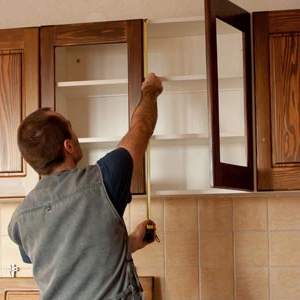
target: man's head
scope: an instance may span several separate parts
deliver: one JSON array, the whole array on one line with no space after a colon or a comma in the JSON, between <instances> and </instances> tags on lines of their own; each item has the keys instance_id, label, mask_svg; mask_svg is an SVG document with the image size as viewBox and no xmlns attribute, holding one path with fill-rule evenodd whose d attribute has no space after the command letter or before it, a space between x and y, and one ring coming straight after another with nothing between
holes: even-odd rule
<instances>
[{"instance_id":1,"label":"man's head","mask_svg":"<svg viewBox=\"0 0 300 300\"><path fill-rule=\"evenodd\" d=\"M49 175L66 161L66 158L71 159L75 166L82 157L82 152L76 135L72 129L69 121L65 119L62 115L47 108L41 108L27 116L18 128L18 144L20 151L27 162L41 175Z\"/></svg>"}]
</instances>

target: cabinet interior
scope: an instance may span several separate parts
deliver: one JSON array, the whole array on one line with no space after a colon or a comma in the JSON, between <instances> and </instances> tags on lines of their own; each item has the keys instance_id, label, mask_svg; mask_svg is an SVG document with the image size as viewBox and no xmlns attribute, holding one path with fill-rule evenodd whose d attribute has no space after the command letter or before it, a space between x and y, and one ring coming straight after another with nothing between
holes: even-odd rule
<instances>
[{"instance_id":1,"label":"cabinet interior","mask_svg":"<svg viewBox=\"0 0 300 300\"><path fill-rule=\"evenodd\" d=\"M149 71L163 77L164 90L158 100L158 119L155 131L150 144L151 188L152 194L170 194L211 192L210 185L210 165L207 90L204 19L200 18L182 18L169 20L148 20L146 24L146 60ZM79 167L93 163L107 152L115 147L128 128L127 52L126 43L113 43L111 44L86 45L67 47L57 47L55 51L56 110L65 115L71 122L83 147L84 157ZM233 61L240 53L232 51L230 45L239 43L239 37L229 29L223 26L217 41L224 50L218 58L224 72L220 73L220 121L221 153L225 160L245 164L245 152L244 147L245 139L243 113L243 83L241 66L228 67L228 61Z\"/></svg>"}]
</instances>

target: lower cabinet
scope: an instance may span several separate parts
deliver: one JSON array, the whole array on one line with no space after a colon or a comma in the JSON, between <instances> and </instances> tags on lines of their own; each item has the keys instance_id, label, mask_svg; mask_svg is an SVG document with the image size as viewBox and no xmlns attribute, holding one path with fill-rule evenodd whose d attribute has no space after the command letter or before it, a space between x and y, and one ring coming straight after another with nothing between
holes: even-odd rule
<instances>
[{"instance_id":1,"label":"lower cabinet","mask_svg":"<svg viewBox=\"0 0 300 300\"><path fill-rule=\"evenodd\" d=\"M8 278L2 277L0 280L0 300L39 300L39 292L33 279L34 278ZM153 300L154 277L148 276L142 276L144 277L139 277L139 279L143 288L143 293L146 300Z\"/></svg>"}]
</instances>

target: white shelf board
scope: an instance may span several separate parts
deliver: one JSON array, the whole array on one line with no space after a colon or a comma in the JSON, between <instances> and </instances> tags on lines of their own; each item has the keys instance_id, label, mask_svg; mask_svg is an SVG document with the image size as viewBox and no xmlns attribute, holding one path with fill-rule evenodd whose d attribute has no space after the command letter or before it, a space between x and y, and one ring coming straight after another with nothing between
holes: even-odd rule
<instances>
[{"instance_id":1,"label":"white shelf board","mask_svg":"<svg viewBox=\"0 0 300 300\"><path fill-rule=\"evenodd\" d=\"M198 140L207 140L208 136L205 134L164 134L166 135L161 134L159 135L154 135L151 137L151 141L155 142L156 141L162 142L173 141L177 141ZM81 144L85 144L110 143L117 143L122 139L122 135L117 137L94 137L80 138L78 139ZM223 139L227 139L240 140L245 138L244 136L240 135L227 134L222 136L221 135L221 140Z\"/></svg>"},{"instance_id":2,"label":"white shelf board","mask_svg":"<svg viewBox=\"0 0 300 300\"><path fill-rule=\"evenodd\" d=\"M125 79L106 79L104 80L91 80L75 81L71 81L57 82L56 85L58 87L68 87L85 86L104 85L126 84L127 84L129 80Z\"/></svg>"},{"instance_id":3,"label":"white shelf board","mask_svg":"<svg viewBox=\"0 0 300 300\"><path fill-rule=\"evenodd\" d=\"M205 80L207 79L206 74L202 74L204 75L171 75L163 76L161 77L162 81L184 81L201 80Z\"/></svg>"},{"instance_id":4,"label":"white shelf board","mask_svg":"<svg viewBox=\"0 0 300 300\"><path fill-rule=\"evenodd\" d=\"M89 144L106 143L117 143L123 138L121 137L90 137L88 138L80 138L78 139L80 144Z\"/></svg>"},{"instance_id":5,"label":"white shelf board","mask_svg":"<svg viewBox=\"0 0 300 300\"><path fill-rule=\"evenodd\" d=\"M215 188L211 187L213 188L202 189L192 190L160 190L152 191L151 194L153 196L166 196L171 195L169 196L176 195L190 195L209 194L230 194L243 193L247 193L247 191L236 190L228 189L223 189Z\"/></svg>"}]
</instances>

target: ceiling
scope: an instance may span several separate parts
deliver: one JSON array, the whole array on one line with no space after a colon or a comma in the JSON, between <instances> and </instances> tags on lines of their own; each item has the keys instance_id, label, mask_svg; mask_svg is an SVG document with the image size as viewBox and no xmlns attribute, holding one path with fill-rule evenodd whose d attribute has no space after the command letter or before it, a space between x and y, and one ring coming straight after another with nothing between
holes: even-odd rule
<instances>
[{"instance_id":1,"label":"ceiling","mask_svg":"<svg viewBox=\"0 0 300 300\"><path fill-rule=\"evenodd\" d=\"M106 21L113 20L143 18L149 19L187 17L204 16L203 0L186 0L183 5L181 0L84 0L25 0L0 0L0 28L30 27L35 26L61 24L72 23ZM251 12L256 11L271 10L294 9L300 9L300 0L231 0L236 4Z\"/></svg>"}]
</instances>

